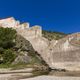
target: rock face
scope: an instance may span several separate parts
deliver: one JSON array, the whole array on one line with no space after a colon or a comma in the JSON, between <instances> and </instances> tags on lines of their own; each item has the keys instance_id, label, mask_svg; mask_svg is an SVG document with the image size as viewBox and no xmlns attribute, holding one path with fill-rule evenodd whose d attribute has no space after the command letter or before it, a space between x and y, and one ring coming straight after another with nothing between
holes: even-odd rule
<instances>
[{"instance_id":1,"label":"rock face","mask_svg":"<svg viewBox=\"0 0 80 80\"><path fill-rule=\"evenodd\" d=\"M25 63L29 63L31 60L31 56L30 58L27 54L29 53L25 52L21 51L23 52L19 52L21 53L19 54L18 55L15 59L12 64Z\"/></svg>"},{"instance_id":2,"label":"rock face","mask_svg":"<svg viewBox=\"0 0 80 80\"><path fill-rule=\"evenodd\" d=\"M24 63L31 63L32 62L32 58L34 58L34 60L37 59L35 60L41 61L40 55L39 57L36 52L32 46L30 42L20 35L18 34L16 37L15 42L16 44L13 49L15 50L17 56L13 63L11 64ZM36 61L33 62L36 63ZM39 59L38 60L38 58L39 58Z\"/></svg>"},{"instance_id":3,"label":"rock face","mask_svg":"<svg viewBox=\"0 0 80 80\"><path fill-rule=\"evenodd\" d=\"M35 48L33 48L31 43L23 37L21 35L17 34L15 41L16 45L13 47L15 48L13 48L17 55L17 56L13 62L12 64L16 64L20 63L18 64L22 63L26 63L30 65L35 68L37 69L35 70L48 70L49 68L49 67L38 53L38 52L33 49Z\"/></svg>"},{"instance_id":4,"label":"rock face","mask_svg":"<svg viewBox=\"0 0 80 80\"><path fill-rule=\"evenodd\" d=\"M69 70L80 70L80 33L75 33L77 34L73 34L69 35L66 37L60 40L55 44L57 45L51 46L52 60L52 67L55 68L61 68Z\"/></svg>"},{"instance_id":5,"label":"rock face","mask_svg":"<svg viewBox=\"0 0 80 80\"><path fill-rule=\"evenodd\" d=\"M13 18L9 18L7 19L0 20L0 23L1 27L5 27L3 28L7 27L16 29L17 33L22 36L27 40L30 41L30 42L35 50L36 51L37 51L46 62L49 66L53 69L57 68L58 69L75 70L80 70L80 33L72 34L65 37L59 40L54 40L50 41L42 36L42 31L41 27L36 25L37 26L29 27L29 23L26 23L20 24L19 20L18 22Z\"/></svg>"},{"instance_id":6,"label":"rock face","mask_svg":"<svg viewBox=\"0 0 80 80\"><path fill-rule=\"evenodd\" d=\"M4 19L2 19L0 21L0 27L2 27L7 28L5 27L17 29L18 28L22 29L29 28L29 23L25 23L21 24L20 23L17 19L17 21L12 17Z\"/></svg>"}]
</instances>

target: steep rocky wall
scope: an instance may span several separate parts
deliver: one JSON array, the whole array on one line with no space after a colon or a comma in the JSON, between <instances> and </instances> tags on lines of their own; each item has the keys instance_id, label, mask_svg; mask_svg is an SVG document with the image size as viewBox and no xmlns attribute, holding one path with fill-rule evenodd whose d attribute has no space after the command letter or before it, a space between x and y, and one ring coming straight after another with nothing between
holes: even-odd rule
<instances>
[{"instance_id":1,"label":"steep rocky wall","mask_svg":"<svg viewBox=\"0 0 80 80\"><path fill-rule=\"evenodd\" d=\"M0 27L2 27L7 28L5 27L12 28L10 27L15 28L20 25L20 22L15 20L13 17L9 17L11 18L1 19L0 22Z\"/></svg>"},{"instance_id":2,"label":"steep rocky wall","mask_svg":"<svg viewBox=\"0 0 80 80\"><path fill-rule=\"evenodd\" d=\"M22 29L20 28L16 29L18 33L19 34L23 36L27 39L29 40L35 38L41 37L42 35L42 30L40 26L33 26L35 27L25 28L27 29Z\"/></svg>"},{"instance_id":3,"label":"steep rocky wall","mask_svg":"<svg viewBox=\"0 0 80 80\"><path fill-rule=\"evenodd\" d=\"M73 34L66 37L60 40L56 43L56 45L51 48L52 50L51 51L52 57L51 55L52 59L52 65L49 65L53 68L58 68L70 70L80 70L80 46L74 42L77 41L75 42L79 41L80 37L79 35L80 35L79 33L75 33L77 34Z\"/></svg>"},{"instance_id":4,"label":"steep rocky wall","mask_svg":"<svg viewBox=\"0 0 80 80\"><path fill-rule=\"evenodd\" d=\"M36 51L37 51L49 66L53 69L57 68L57 69L61 68L59 69L75 70L80 70L80 33L77 33L69 35L59 40L54 40L50 41L42 36L42 30L40 26L36 26L30 27L29 26L28 22L27 24L23 24L17 23L16 25L16 20L12 18L7 18L9 19L0 20L0 25L5 28L7 27L16 29L17 33L22 36L27 40L30 41L30 42L35 50Z\"/></svg>"},{"instance_id":5,"label":"steep rocky wall","mask_svg":"<svg viewBox=\"0 0 80 80\"><path fill-rule=\"evenodd\" d=\"M25 28L25 30L17 29L18 34L22 35L25 39L29 40L35 50L36 51L40 54L43 59L47 61L45 62L50 62L46 59L49 55L48 56L46 52L45 54L45 51L47 48L49 44L49 42L46 38L42 37L42 30L40 26L35 26L33 27L32 27L26 30Z\"/></svg>"}]
</instances>

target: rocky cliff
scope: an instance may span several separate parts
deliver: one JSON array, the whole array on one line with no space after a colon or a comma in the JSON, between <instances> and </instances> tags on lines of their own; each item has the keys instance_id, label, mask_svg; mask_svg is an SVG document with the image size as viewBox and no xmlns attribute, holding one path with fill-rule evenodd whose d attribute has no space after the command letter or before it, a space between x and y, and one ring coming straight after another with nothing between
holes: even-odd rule
<instances>
[{"instance_id":1,"label":"rocky cliff","mask_svg":"<svg viewBox=\"0 0 80 80\"><path fill-rule=\"evenodd\" d=\"M52 67L55 68L61 68L69 70L80 70L80 33L77 33L69 35L62 39L58 40L56 44L50 47L51 51L50 49L52 56ZM53 43L54 42L50 43L53 44Z\"/></svg>"},{"instance_id":2,"label":"rocky cliff","mask_svg":"<svg viewBox=\"0 0 80 80\"><path fill-rule=\"evenodd\" d=\"M32 65L30 66L36 68L37 66L37 69L48 70L49 68L49 67L46 63L42 58L39 54L38 56L38 52L33 49L35 48L33 48L31 43L23 37L21 35L17 34L15 42L16 45L12 48L16 51L17 56L13 62L12 64L24 63L24 64L28 63L26 64Z\"/></svg>"},{"instance_id":3,"label":"rocky cliff","mask_svg":"<svg viewBox=\"0 0 80 80\"><path fill-rule=\"evenodd\" d=\"M80 33L71 34L66 36L63 38L58 40L54 40L54 39L50 41L42 35L42 29L41 27L36 25L37 26L29 27L29 26L28 22L27 24L20 24L20 22L16 22L16 20L12 18L8 19L4 19L3 21L0 21L1 26L5 28L4 23L7 22L6 28L7 26L10 27L16 29L17 33L23 37L25 39L29 41L30 41L30 42L35 50L36 51L37 51L49 66L53 69L59 69L74 70L80 70ZM14 24L11 23L13 22ZM11 26L12 24L12 27Z\"/></svg>"}]
</instances>

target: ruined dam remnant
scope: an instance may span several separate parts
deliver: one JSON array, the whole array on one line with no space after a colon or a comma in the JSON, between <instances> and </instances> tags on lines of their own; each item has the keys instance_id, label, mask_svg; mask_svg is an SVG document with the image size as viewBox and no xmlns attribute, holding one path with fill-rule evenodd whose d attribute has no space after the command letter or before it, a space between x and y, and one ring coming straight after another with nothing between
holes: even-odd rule
<instances>
[{"instance_id":1,"label":"ruined dam remnant","mask_svg":"<svg viewBox=\"0 0 80 80\"><path fill-rule=\"evenodd\" d=\"M31 27L30 27L29 23L25 23L21 24L20 22L16 20L12 17L4 19L2 19L0 21L0 26L6 28L6 27L15 29L19 35L23 36L26 40L30 41L30 42L35 50L36 51L37 51L49 66L53 69L56 69L54 68L59 69L73 70L77 71L75 70L80 70L80 33L71 34L59 40L54 40L50 41L42 36L42 30L41 26L36 25Z\"/></svg>"}]
</instances>

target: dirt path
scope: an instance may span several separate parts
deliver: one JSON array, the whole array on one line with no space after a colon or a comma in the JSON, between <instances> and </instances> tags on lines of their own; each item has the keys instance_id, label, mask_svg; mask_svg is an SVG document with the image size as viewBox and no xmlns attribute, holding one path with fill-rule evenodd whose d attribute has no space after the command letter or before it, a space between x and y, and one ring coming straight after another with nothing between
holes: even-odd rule
<instances>
[{"instance_id":1,"label":"dirt path","mask_svg":"<svg viewBox=\"0 0 80 80\"><path fill-rule=\"evenodd\" d=\"M19 79L22 80L80 80L80 77L60 77L48 76L39 76L37 77L25 79Z\"/></svg>"},{"instance_id":2,"label":"dirt path","mask_svg":"<svg viewBox=\"0 0 80 80\"><path fill-rule=\"evenodd\" d=\"M33 69L31 68L28 68L24 69L15 70L7 69L0 69L0 80L18 80L25 77L25 78L28 77L32 76L33 74L32 73Z\"/></svg>"}]
</instances>

